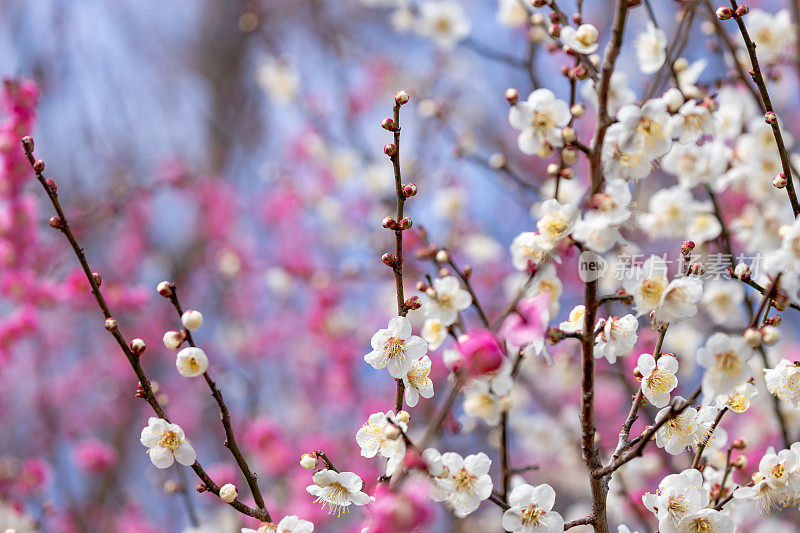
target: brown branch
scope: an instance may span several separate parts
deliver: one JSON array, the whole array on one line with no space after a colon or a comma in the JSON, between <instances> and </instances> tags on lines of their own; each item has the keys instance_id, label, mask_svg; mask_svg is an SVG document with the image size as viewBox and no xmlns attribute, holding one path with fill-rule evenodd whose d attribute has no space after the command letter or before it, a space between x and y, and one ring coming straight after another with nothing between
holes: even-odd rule
<instances>
[{"instance_id":1,"label":"brown branch","mask_svg":"<svg viewBox=\"0 0 800 533\"><path fill-rule=\"evenodd\" d=\"M107 322L112 318L109 308L99 288L98 279L91 270L84 252L75 237L60 203L54 182L52 186L43 175L44 163L34 158L34 143L32 138L26 136L22 141L24 152L35 173L37 179L44 189L57 215L57 219L51 222L68 240L82 268L91 287L91 291ZM155 396L137 355L134 354L117 326L107 328L114 338L134 371L139 381L139 393L148 403L159 418L169 422L167 415ZM197 460L191 467L203 483L200 487L201 491L208 491L219 496L220 487L209 476ZM266 509L253 509L236 499L228 504L241 513L263 521L271 522L270 516Z\"/></svg>"},{"instance_id":2,"label":"brown branch","mask_svg":"<svg viewBox=\"0 0 800 533\"><path fill-rule=\"evenodd\" d=\"M224 444L234 458L248 485L255 503L259 510L266 512L266 509L263 496L257 482L257 475L251 471L247 462L237 443L231 421L229 410L223 398L222 393L207 370L203 375L203 377L209 388L213 397L218 405L221 420L226 437ZM170 284L171 293L169 299L176 311L180 320L184 312L177 294L177 288L175 284ZM191 331L187 329L186 334L187 343L192 347L196 347Z\"/></svg>"},{"instance_id":3,"label":"brown branch","mask_svg":"<svg viewBox=\"0 0 800 533\"><path fill-rule=\"evenodd\" d=\"M734 11L733 19L736 21L745 44L752 66L752 77L759 91L764 105L765 113L774 115L774 109L759 64L756 52L756 48L740 15L736 13L738 5L735 0L730 0L731 7ZM783 173L787 178L786 190L795 218L800 214L800 209L794 187L792 171L788 153L785 146L780 126L776 117L768 122L771 126L780 156Z\"/></svg>"},{"instance_id":4,"label":"brown branch","mask_svg":"<svg viewBox=\"0 0 800 533\"><path fill-rule=\"evenodd\" d=\"M595 523L594 517L590 515L583 518L564 523L564 529L565 531L574 527L582 525L590 525Z\"/></svg>"},{"instance_id":5,"label":"brown branch","mask_svg":"<svg viewBox=\"0 0 800 533\"><path fill-rule=\"evenodd\" d=\"M702 470L699 466L702 455L707 445L708 440L710 440L714 432L720 423L723 416L728 411L728 407L724 407L717 413L716 417L709 430L708 437L701 442L698 446L692 463L690 468Z\"/></svg>"}]
</instances>

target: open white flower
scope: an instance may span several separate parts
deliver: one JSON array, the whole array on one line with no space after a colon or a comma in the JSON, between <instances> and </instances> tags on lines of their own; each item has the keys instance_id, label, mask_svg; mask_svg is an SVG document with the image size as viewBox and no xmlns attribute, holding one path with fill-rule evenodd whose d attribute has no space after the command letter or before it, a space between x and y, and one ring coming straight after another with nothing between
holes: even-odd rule
<instances>
[{"instance_id":1,"label":"open white flower","mask_svg":"<svg viewBox=\"0 0 800 533\"><path fill-rule=\"evenodd\" d=\"M347 512L350 505L364 506L372 500L366 493L362 492L363 482L357 474L350 472L343 472L339 473L328 469L324 469L314 474L313 479L314 483L305 489L312 495L317 497L316 502L321 502L323 510L328 505L329 513L338 517Z\"/></svg>"},{"instance_id":2,"label":"open white flower","mask_svg":"<svg viewBox=\"0 0 800 533\"><path fill-rule=\"evenodd\" d=\"M416 360L427 353L427 345L423 339L412 334L412 327L410 322L406 317L397 316L390 320L387 329L382 329L373 335L371 341L372 351L364 356L364 360L376 369L387 368L391 376L397 379L403 378Z\"/></svg>"},{"instance_id":3,"label":"open white flower","mask_svg":"<svg viewBox=\"0 0 800 533\"><path fill-rule=\"evenodd\" d=\"M597 28L590 24L581 24L577 29L567 25L562 28L560 32L560 38L564 44L568 46L578 53L583 54L590 54L596 51L599 47L598 38L599 37Z\"/></svg>"},{"instance_id":4,"label":"open white flower","mask_svg":"<svg viewBox=\"0 0 800 533\"><path fill-rule=\"evenodd\" d=\"M178 352L176 360L176 367L180 374L185 377L195 377L201 375L207 370L209 362L208 358L202 349L195 347L186 347Z\"/></svg>"},{"instance_id":5,"label":"open white flower","mask_svg":"<svg viewBox=\"0 0 800 533\"><path fill-rule=\"evenodd\" d=\"M730 336L718 331L710 337L704 346L697 350L697 360L700 365L707 369L703 377L702 387L704 396L711 398L718 394L726 394L739 385L744 383L752 376L747 363L753 353L752 347L746 342L742 336Z\"/></svg>"},{"instance_id":6,"label":"open white flower","mask_svg":"<svg viewBox=\"0 0 800 533\"><path fill-rule=\"evenodd\" d=\"M417 405L420 396L427 399L433 397L434 393L433 383L430 377L432 363L429 357L426 355L421 358L416 360L408 372L403 378L403 382L405 386L404 393L404 398L406 403L409 407L413 407Z\"/></svg>"},{"instance_id":7,"label":"open white flower","mask_svg":"<svg viewBox=\"0 0 800 533\"><path fill-rule=\"evenodd\" d=\"M714 133L715 129L715 123L712 116L707 107L697 103L695 100L689 100L681 106L679 112L671 117L669 121L671 136L679 143L684 144L693 143L700 139L703 135L709 135Z\"/></svg>"},{"instance_id":8,"label":"open white flower","mask_svg":"<svg viewBox=\"0 0 800 533\"><path fill-rule=\"evenodd\" d=\"M637 180L645 178L651 173L653 158L648 155L640 144L636 142L631 130L623 124L615 123L608 128L603 144L601 156L604 166L604 172L608 179ZM624 106L623 108L629 108L632 106Z\"/></svg>"},{"instance_id":9,"label":"open white flower","mask_svg":"<svg viewBox=\"0 0 800 533\"><path fill-rule=\"evenodd\" d=\"M666 52L667 38L665 33L662 29L656 28L652 22L647 23L646 31L639 34L634 42L640 71L645 74L653 74L663 65L666 59Z\"/></svg>"},{"instance_id":10,"label":"open white flower","mask_svg":"<svg viewBox=\"0 0 800 533\"><path fill-rule=\"evenodd\" d=\"M656 433L656 445L660 448L664 448L670 455L679 455L688 447L693 445L695 441L695 435L698 429L696 424L697 410L689 406L679 414L673 417L660 428ZM665 417L670 416L671 407L667 406L659 411L656 416L656 424ZM686 400L680 396L676 396L674 401L680 406Z\"/></svg>"},{"instance_id":11,"label":"open white flower","mask_svg":"<svg viewBox=\"0 0 800 533\"><path fill-rule=\"evenodd\" d=\"M527 22L529 18L528 12L522 4L517 0L498 0L498 5L495 17L498 23L508 26L513 27L521 26Z\"/></svg>"},{"instance_id":12,"label":"open white flower","mask_svg":"<svg viewBox=\"0 0 800 533\"><path fill-rule=\"evenodd\" d=\"M578 333L583 331L585 320L585 305L576 305L570 312L567 321L564 321L559 324L559 329L566 333Z\"/></svg>"},{"instance_id":13,"label":"open white flower","mask_svg":"<svg viewBox=\"0 0 800 533\"><path fill-rule=\"evenodd\" d=\"M667 172L677 176L680 185L688 189L704 184L714 185L718 180L728 169L733 152L730 148L721 142L707 142L699 146L695 144L675 144L671 150L661 159L661 166Z\"/></svg>"},{"instance_id":14,"label":"open white flower","mask_svg":"<svg viewBox=\"0 0 800 533\"><path fill-rule=\"evenodd\" d=\"M312 533L314 530L314 524L311 522L300 518L294 515L290 515L282 518L278 524L277 527L276 533Z\"/></svg>"},{"instance_id":15,"label":"open white flower","mask_svg":"<svg viewBox=\"0 0 800 533\"><path fill-rule=\"evenodd\" d=\"M435 319L441 321L442 325L446 326L450 326L457 320L459 312L468 308L472 303L472 298L469 292L461 288L457 279L451 275L433 280L433 287L436 296L431 297L426 294L423 297L423 310L427 319Z\"/></svg>"},{"instance_id":16,"label":"open white flower","mask_svg":"<svg viewBox=\"0 0 800 533\"><path fill-rule=\"evenodd\" d=\"M401 422L397 422L393 411L372 413L356 434L356 441L361 448L361 456L369 458L374 457L380 451L382 456L387 457L391 455L391 450L388 449L388 440L385 435L385 429L393 424L388 420L395 420L398 426L405 431L407 429L407 425Z\"/></svg>"},{"instance_id":17,"label":"open white flower","mask_svg":"<svg viewBox=\"0 0 800 533\"><path fill-rule=\"evenodd\" d=\"M669 117L666 101L660 99L654 99L646 102L641 108L635 105L629 105L621 108L618 114L619 122L630 136L630 141L642 149L647 157L651 159L659 157L665 154L670 150L672 143L668 125Z\"/></svg>"},{"instance_id":18,"label":"open white flower","mask_svg":"<svg viewBox=\"0 0 800 533\"><path fill-rule=\"evenodd\" d=\"M752 9L746 18L746 25L757 48L759 61L764 63L768 63L779 59L790 45L796 40L796 33L788 11L783 9L774 14L769 13L760 9Z\"/></svg>"},{"instance_id":19,"label":"open white flower","mask_svg":"<svg viewBox=\"0 0 800 533\"><path fill-rule=\"evenodd\" d=\"M616 362L617 358L628 354L633 348L637 341L638 320L631 313L622 317L612 317L605 321L603 328L597 336L595 341L594 352L594 358L605 357L611 365Z\"/></svg>"},{"instance_id":20,"label":"open white flower","mask_svg":"<svg viewBox=\"0 0 800 533\"><path fill-rule=\"evenodd\" d=\"M488 426L495 426L500 423L501 416L504 409L503 403L501 398L492 392L490 384L484 379L474 379L471 383L464 388L464 411L469 417L482 419Z\"/></svg>"},{"instance_id":21,"label":"open white flower","mask_svg":"<svg viewBox=\"0 0 800 533\"><path fill-rule=\"evenodd\" d=\"M426 319L421 330L421 337L425 340L428 345L429 350L433 351L439 348L446 338L448 333L447 328L440 319Z\"/></svg>"},{"instance_id":22,"label":"open white flower","mask_svg":"<svg viewBox=\"0 0 800 533\"><path fill-rule=\"evenodd\" d=\"M716 407L720 409L726 407L736 413L741 413L749 409L753 399L757 396L758 390L753 384L748 382L735 387L728 393L718 395L716 399Z\"/></svg>"},{"instance_id":23,"label":"open white flower","mask_svg":"<svg viewBox=\"0 0 800 533\"><path fill-rule=\"evenodd\" d=\"M552 249L558 244L569 235L575 223L579 216L579 211L576 205L572 204L563 204L555 199L548 199L540 204L537 210L540 217L536 224L540 234Z\"/></svg>"},{"instance_id":24,"label":"open white flower","mask_svg":"<svg viewBox=\"0 0 800 533\"><path fill-rule=\"evenodd\" d=\"M695 435L695 445L706 445L706 452L712 449L717 450L722 449L727 441L727 433L723 428L718 425L715 426L715 420L719 413L719 408L709 405L699 409L695 421L697 428Z\"/></svg>"},{"instance_id":25,"label":"open white flower","mask_svg":"<svg viewBox=\"0 0 800 533\"><path fill-rule=\"evenodd\" d=\"M735 530L733 519L729 516L721 512L714 509L706 508L685 516L680 522L678 531L688 533L731 532Z\"/></svg>"},{"instance_id":26,"label":"open white flower","mask_svg":"<svg viewBox=\"0 0 800 533\"><path fill-rule=\"evenodd\" d=\"M140 442L148 448L148 454L152 463L160 469L165 469L172 465L174 461L186 466L192 465L196 459L196 452L186 439L183 430L176 424L172 424L160 418L150 417L148 421L148 426L144 428L141 433Z\"/></svg>"},{"instance_id":27,"label":"open white flower","mask_svg":"<svg viewBox=\"0 0 800 533\"><path fill-rule=\"evenodd\" d=\"M800 366L786 359L782 359L773 369L764 369L766 385L769 392L784 400L796 405L800 405Z\"/></svg>"},{"instance_id":28,"label":"open white flower","mask_svg":"<svg viewBox=\"0 0 800 533\"><path fill-rule=\"evenodd\" d=\"M675 375L678 369L678 362L676 358L671 356L662 356L656 361L653 355L645 353L640 355L637 362L637 366L639 371L642 375L641 385L643 394L652 405L659 408L666 406L670 400L670 393L677 387L678 381Z\"/></svg>"},{"instance_id":29,"label":"open white flower","mask_svg":"<svg viewBox=\"0 0 800 533\"><path fill-rule=\"evenodd\" d=\"M515 237L510 246L510 251L512 255L512 265L518 270L523 271L528 270L529 265L538 265L549 257L553 245L538 233L532 232L523 232Z\"/></svg>"},{"instance_id":30,"label":"open white flower","mask_svg":"<svg viewBox=\"0 0 800 533\"><path fill-rule=\"evenodd\" d=\"M658 518L660 531L678 531L678 525L684 518L697 512L708 505L710 499L709 494L703 485L703 477L699 470L689 469L677 474L672 474L667 476L660 482L656 493L647 493L642 496L642 500L646 508L650 510Z\"/></svg>"},{"instance_id":31,"label":"open white flower","mask_svg":"<svg viewBox=\"0 0 800 533\"><path fill-rule=\"evenodd\" d=\"M488 473L492 462L487 455L483 453L469 455L465 458L454 452L448 452L441 455L441 463L448 473L447 477L438 480L439 485L447 494L446 501L452 505L455 515L459 517L464 517L476 510L481 502L490 497L493 485L491 478Z\"/></svg>"},{"instance_id":32,"label":"open white flower","mask_svg":"<svg viewBox=\"0 0 800 533\"><path fill-rule=\"evenodd\" d=\"M518 139L519 148L524 154L533 155L538 154L547 143L554 148L563 146L563 141L561 129L567 125L571 117L568 104L562 100L556 99L552 91L548 89L538 89L531 93L526 101L522 101L511 107L509 114L509 123L520 132Z\"/></svg>"},{"instance_id":33,"label":"open white flower","mask_svg":"<svg viewBox=\"0 0 800 533\"><path fill-rule=\"evenodd\" d=\"M635 306L639 316L653 311L656 321L669 323L693 316L697 313L697 303L702 295L702 281L694 276L677 278L668 283L666 275L666 264L662 258L655 256L651 256L642 267L635 267L628 279L623 280L623 285L626 291L634 296Z\"/></svg>"},{"instance_id":34,"label":"open white flower","mask_svg":"<svg viewBox=\"0 0 800 533\"><path fill-rule=\"evenodd\" d=\"M502 519L502 528L513 533L561 533L564 529L564 519L559 513L552 511L556 494L552 487L546 484L535 486L522 484L515 487L509 495L508 500L510 508L504 512Z\"/></svg>"},{"instance_id":35,"label":"open white flower","mask_svg":"<svg viewBox=\"0 0 800 533\"><path fill-rule=\"evenodd\" d=\"M701 304L703 308L716 325L729 324L735 326L744 326L745 318L743 305L745 292L743 283L723 280L711 280L705 283Z\"/></svg>"},{"instance_id":36,"label":"open white flower","mask_svg":"<svg viewBox=\"0 0 800 533\"><path fill-rule=\"evenodd\" d=\"M680 186L674 186L657 190L650 198L648 202L648 212L641 215L640 219L642 227L653 237L667 237L678 238L685 237L687 228L691 223L697 205L688 189Z\"/></svg>"},{"instance_id":37,"label":"open white flower","mask_svg":"<svg viewBox=\"0 0 800 533\"><path fill-rule=\"evenodd\" d=\"M454 0L443 0L439 1L426 1L419 6L419 22L416 29L420 34L433 40L440 49L447 51L453 49L457 43L469 35L471 24L467 16L462 3Z\"/></svg>"}]
</instances>

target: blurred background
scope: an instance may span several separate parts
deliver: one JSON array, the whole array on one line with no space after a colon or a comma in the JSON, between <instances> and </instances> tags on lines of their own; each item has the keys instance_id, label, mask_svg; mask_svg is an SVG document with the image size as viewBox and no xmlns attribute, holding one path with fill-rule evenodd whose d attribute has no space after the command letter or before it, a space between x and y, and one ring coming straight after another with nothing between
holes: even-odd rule
<instances>
[{"instance_id":1,"label":"blurred background","mask_svg":"<svg viewBox=\"0 0 800 533\"><path fill-rule=\"evenodd\" d=\"M212 360L210 369L230 404L240 442L252 461L274 518L293 513L315 522L318 531L359 531L370 518L369 509L358 508L339 520L326 515L305 490L312 476L297 465L302 452L323 448L340 468L360 473L373 491L381 466L359 456L354 434L370 413L390 409L395 394L392 380L362 362L372 334L394 314L394 280L379 258L394 245L380 220L394 211L393 170L381 147L391 139L379 122L391 113L394 91L406 88L413 97L401 116L404 181L417 183L420 193L406 204L416 228L424 227L431 242L450 248L460 265L470 264L481 304L497 318L521 279L511 266L508 245L517 233L534 228L529 209L552 185L543 159L521 155L508 122L504 90L515 86L524 97L536 87L546 87L568 100L569 83L558 71L566 56L550 53L544 31L506 1L461 1L471 26L470 35L447 50L414 30L412 5L400 0L197 0L192 2L68 0L0 1L0 75L4 76L0 189L0 529L54 532L110 531L141 532L210 531L229 532L248 525L209 494L197 494L192 471L175 466L163 471L153 468L137 438L150 413L145 402L133 398L137 381L109 335L65 240L46 225L52 212L22 158L17 139L30 133L93 268L102 274L104 291L124 336L147 341L143 363L172 419L183 427L213 479L245 487L224 447L215 404L200 381L182 379L161 340L164 331L181 327L172 309L154 289L165 278L177 284L184 307L202 311L206 321L194 337ZM555 448L575 440L575 346L566 346L554 370L532 360L519 405L523 407L515 455L520 464L549 461L536 447ZM582 516L586 483L576 444L529 479L552 482L559 494L557 506L568 520ZM463 522L424 498L412 505L427 531L499 531L500 510L489 504ZM698 14L682 56L706 62L696 84L712 85L728 72ZM495 458L493 429L452 419L441 448L468 454L482 449ZM446 372L438 353L433 356L436 396L413 409L411 422L427 420L447 391ZM796 108L797 76L778 67L774 77L776 106ZM598 26L605 44L611 15L606 2L584 2L584 20ZM635 50L624 49L619 65L638 95L650 79L636 71ZM568 257L558 322L580 298ZM680 2L659 0L656 17L670 36ZM409 259L407 288L437 270L428 262ZM578 199L586 185L586 169L582 163L564 190ZM607 420L617 419L626 391L608 389ZM643 8L633 9L629 35L642 31L649 17ZM588 144L593 121L589 117L575 127ZM408 250L425 246L419 233L409 232ZM799 136L798 121L786 120L787 129ZM780 2L752 3L776 11ZM620 519L633 511L619 503ZM547 386L534 379L547 371Z\"/></svg>"}]
</instances>

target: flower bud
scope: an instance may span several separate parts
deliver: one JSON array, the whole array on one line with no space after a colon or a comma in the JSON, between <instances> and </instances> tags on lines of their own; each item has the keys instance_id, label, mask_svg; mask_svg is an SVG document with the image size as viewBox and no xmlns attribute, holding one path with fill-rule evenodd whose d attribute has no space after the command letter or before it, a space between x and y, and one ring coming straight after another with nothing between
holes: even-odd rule
<instances>
[{"instance_id":1,"label":"flower bud","mask_svg":"<svg viewBox=\"0 0 800 533\"><path fill-rule=\"evenodd\" d=\"M396 144L395 146L393 143L388 143L384 146L383 150L385 154L391 157L395 155L397 152Z\"/></svg>"},{"instance_id":2,"label":"flower bud","mask_svg":"<svg viewBox=\"0 0 800 533\"><path fill-rule=\"evenodd\" d=\"M558 173L560 169L560 165L556 163L551 163L547 165L546 171L549 175L554 176Z\"/></svg>"},{"instance_id":3,"label":"flower bud","mask_svg":"<svg viewBox=\"0 0 800 533\"><path fill-rule=\"evenodd\" d=\"M570 113L571 113L573 117L578 118L582 117L585 112L585 105L581 103L576 103L570 107Z\"/></svg>"},{"instance_id":4,"label":"flower bud","mask_svg":"<svg viewBox=\"0 0 800 533\"><path fill-rule=\"evenodd\" d=\"M58 188L56 182L52 179L48 178L47 180L46 178L46 184L49 189L55 194L57 194Z\"/></svg>"},{"instance_id":5,"label":"flower bud","mask_svg":"<svg viewBox=\"0 0 800 533\"><path fill-rule=\"evenodd\" d=\"M734 461L733 460L732 465L736 468L740 470L747 468L748 464L748 460L746 456L744 455L738 455Z\"/></svg>"},{"instance_id":6,"label":"flower bud","mask_svg":"<svg viewBox=\"0 0 800 533\"><path fill-rule=\"evenodd\" d=\"M494 153L488 158L488 163L491 168L496 170L504 168L507 164L507 159L503 154L499 153Z\"/></svg>"},{"instance_id":7,"label":"flower bud","mask_svg":"<svg viewBox=\"0 0 800 533\"><path fill-rule=\"evenodd\" d=\"M781 338L781 334L779 329L775 327L770 325L765 325L760 330L762 337L764 343L768 345L772 345L777 343Z\"/></svg>"},{"instance_id":8,"label":"flower bud","mask_svg":"<svg viewBox=\"0 0 800 533\"><path fill-rule=\"evenodd\" d=\"M157 286L157 292L164 297L169 297L173 295L172 284L168 281L161 281Z\"/></svg>"},{"instance_id":9,"label":"flower bud","mask_svg":"<svg viewBox=\"0 0 800 533\"><path fill-rule=\"evenodd\" d=\"M181 317L181 321L184 327L185 328L190 331L195 331L202 325L203 321L203 315L199 311L193 310L186 310Z\"/></svg>"},{"instance_id":10,"label":"flower bud","mask_svg":"<svg viewBox=\"0 0 800 533\"><path fill-rule=\"evenodd\" d=\"M141 338L136 338L130 341L130 348L132 352L136 355L141 355L146 349L146 344Z\"/></svg>"},{"instance_id":11,"label":"flower bud","mask_svg":"<svg viewBox=\"0 0 800 533\"><path fill-rule=\"evenodd\" d=\"M412 183L407 184L402 187L402 192L405 197L411 197L416 195L418 191L418 189L416 185Z\"/></svg>"},{"instance_id":12,"label":"flower bud","mask_svg":"<svg viewBox=\"0 0 800 533\"><path fill-rule=\"evenodd\" d=\"M166 348L170 350L177 350L185 339L185 333L182 331L176 331L172 330L165 333L163 337L163 342Z\"/></svg>"},{"instance_id":13,"label":"flower bud","mask_svg":"<svg viewBox=\"0 0 800 533\"><path fill-rule=\"evenodd\" d=\"M396 230L397 228L397 223L392 216L388 216L384 218L382 222L382 226L387 229Z\"/></svg>"},{"instance_id":14,"label":"flower bud","mask_svg":"<svg viewBox=\"0 0 800 533\"><path fill-rule=\"evenodd\" d=\"M449 261L450 257L448 252L444 249L440 249L436 254L435 258L437 262L442 263L446 263Z\"/></svg>"},{"instance_id":15,"label":"flower bud","mask_svg":"<svg viewBox=\"0 0 800 533\"><path fill-rule=\"evenodd\" d=\"M381 259L383 263L390 267L395 267L396 265L396 260L393 254L387 252L382 255Z\"/></svg>"},{"instance_id":16,"label":"flower bud","mask_svg":"<svg viewBox=\"0 0 800 533\"><path fill-rule=\"evenodd\" d=\"M49 219L49 224L52 228L57 229L61 229L62 227L62 222L60 218L56 216L54 216Z\"/></svg>"},{"instance_id":17,"label":"flower bud","mask_svg":"<svg viewBox=\"0 0 800 533\"><path fill-rule=\"evenodd\" d=\"M745 280L750 278L751 272L750 266L743 262L739 262L734 269L734 277Z\"/></svg>"},{"instance_id":18,"label":"flower bud","mask_svg":"<svg viewBox=\"0 0 800 533\"><path fill-rule=\"evenodd\" d=\"M570 168L571 167L567 167L562 169L561 169L558 174L562 179L571 180L574 176L574 169Z\"/></svg>"},{"instance_id":19,"label":"flower bud","mask_svg":"<svg viewBox=\"0 0 800 533\"><path fill-rule=\"evenodd\" d=\"M27 149L31 151L34 149L34 141L32 137L30 136L24 136L21 140L21 141L26 148Z\"/></svg>"},{"instance_id":20,"label":"flower bud","mask_svg":"<svg viewBox=\"0 0 800 533\"><path fill-rule=\"evenodd\" d=\"M34 162L33 167L34 171L38 173L39 173L43 172L45 168L45 164L43 160L39 159Z\"/></svg>"},{"instance_id":21,"label":"flower bud","mask_svg":"<svg viewBox=\"0 0 800 533\"><path fill-rule=\"evenodd\" d=\"M558 24L552 24L548 29L548 33L551 37L555 38L559 38L560 36L561 26Z\"/></svg>"},{"instance_id":22,"label":"flower bud","mask_svg":"<svg viewBox=\"0 0 800 533\"><path fill-rule=\"evenodd\" d=\"M401 433L400 434L400 430L396 425L388 424L384 429L384 437L388 440L395 440L400 437Z\"/></svg>"},{"instance_id":23,"label":"flower bud","mask_svg":"<svg viewBox=\"0 0 800 533\"><path fill-rule=\"evenodd\" d=\"M508 88L505 93L505 97L510 106L516 105L519 99L519 92L513 88Z\"/></svg>"},{"instance_id":24,"label":"flower bud","mask_svg":"<svg viewBox=\"0 0 800 533\"><path fill-rule=\"evenodd\" d=\"M716 15L719 20L727 20L733 17L734 12L732 8L727 6L719 6L716 11Z\"/></svg>"},{"instance_id":25,"label":"flower bud","mask_svg":"<svg viewBox=\"0 0 800 533\"><path fill-rule=\"evenodd\" d=\"M408 217L404 217L404 218L400 220L398 224L401 230L407 230L411 228L412 226L412 220Z\"/></svg>"},{"instance_id":26,"label":"flower bud","mask_svg":"<svg viewBox=\"0 0 800 533\"><path fill-rule=\"evenodd\" d=\"M389 131L395 131L396 129L396 125L393 119L391 118L385 118L381 123L381 127L386 130Z\"/></svg>"},{"instance_id":27,"label":"flower bud","mask_svg":"<svg viewBox=\"0 0 800 533\"><path fill-rule=\"evenodd\" d=\"M684 255L688 255L696 246L694 242L690 240L687 240L682 243L681 249L681 253Z\"/></svg>"},{"instance_id":28,"label":"flower bud","mask_svg":"<svg viewBox=\"0 0 800 533\"><path fill-rule=\"evenodd\" d=\"M786 176L782 173L778 173L775 177L772 182L775 187L779 189L786 187L788 181Z\"/></svg>"},{"instance_id":29,"label":"flower bud","mask_svg":"<svg viewBox=\"0 0 800 533\"><path fill-rule=\"evenodd\" d=\"M750 345L756 347L761 345L762 341L762 335L760 331L754 328L748 328L744 334L744 340Z\"/></svg>"},{"instance_id":30,"label":"flower bud","mask_svg":"<svg viewBox=\"0 0 800 533\"><path fill-rule=\"evenodd\" d=\"M403 423L408 424L410 421L410 415L407 411L403 410L401 410L396 414L395 419L396 419L398 423Z\"/></svg>"},{"instance_id":31,"label":"flower bud","mask_svg":"<svg viewBox=\"0 0 800 533\"><path fill-rule=\"evenodd\" d=\"M536 155L542 158L546 158L550 157L553 153L553 148L551 144L550 146L550 143L545 142L539 150Z\"/></svg>"},{"instance_id":32,"label":"flower bud","mask_svg":"<svg viewBox=\"0 0 800 533\"><path fill-rule=\"evenodd\" d=\"M231 503L237 498L238 494L236 487L233 484L229 483L221 486L219 495L221 500L226 503Z\"/></svg>"},{"instance_id":33,"label":"flower bud","mask_svg":"<svg viewBox=\"0 0 800 533\"><path fill-rule=\"evenodd\" d=\"M749 12L749 7L746 5L740 5L736 8L735 13L735 15L740 18L748 14Z\"/></svg>"},{"instance_id":34,"label":"flower bud","mask_svg":"<svg viewBox=\"0 0 800 533\"><path fill-rule=\"evenodd\" d=\"M110 317L105 320L105 329L112 332L117 330L118 328L118 323L116 319Z\"/></svg>"},{"instance_id":35,"label":"flower bud","mask_svg":"<svg viewBox=\"0 0 800 533\"><path fill-rule=\"evenodd\" d=\"M469 374L473 376L479 376L492 372L500 367L505 359L502 350L501 346L491 331L484 329L473 329L460 337L458 348L464 359L466 369Z\"/></svg>"},{"instance_id":36,"label":"flower bud","mask_svg":"<svg viewBox=\"0 0 800 533\"><path fill-rule=\"evenodd\" d=\"M395 97L395 103L400 106L405 105L410 99L408 92L404 90L396 92Z\"/></svg>"},{"instance_id":37,"label":"flower bud","mask_svg":"<svg viewBox=\"0 0 800 533\"><path fill-rule=\"evenodd\" d=\"M693 263L689 265L688 273L691 275L695 275L698 276L703 275L706 271L705 265L702 263Z\"/></svg>"},{"instance_id":38,"label":"flower bud","mask_svg":"<svg viewBox=\"0 0 800 533\"><path fill-rule=\"evenodd\" d=\"M677 112L684 102L684 97L680 90L676 88L671 88L664 92L662 97L667 105L668 111L673 112Z\"/></svg>"},{"instance_id":39,"label":"flower bud","mask_svg":"<svg viewBox=\"0 0 800 533\"><path fill-rule=\"evenodd\" d=\"M565 143L570 143L574 142L577 138L576 132L575 132L574 128L568 126L561 129L561 134L562 132L562 137Z\"/></svg>"},{"instance_id":40,"label":"flower bud","mask_svg":"<svg viewBox=\"0 0 800 533\"><path fill-rule=\"evenodd\" d=\"M764 116L764 119L767 124L773 125L777 123L777 117L775 113L771 111L767 111Z\"/></svg>"},{"instance_id":41,"label":"flower bud","mask_svg":"<svg viewBox=\"0 0 800 533\"><path fill-rule=\"evenodd\" d=\"M419 297L415 295L407 299L404 303L405 307L410 310L415 310L421 308L421 303Z\"/></svg>"},{"instance_id":42,"label":"flower bud","mask_svg":"<svg viewBox=\"0 0 800 533\"><path fill-rule=\"evenodd\" d=\"M318 459L316 454L312 453L306 453L301 456L300 462L300 466L305 469L310 471L316 469L318 464Z\"/></svg>"},{"instance_id":43,"label":"flower bud","mask_svg":"<svg viewBox=\"0 0 800 533\"><path fill-rule=\"evenodd\" d=\"M736 438L732 443L732 447L739 450L747 448L747 444L744 438Z\"/></svg>"},{"instance_id":44,"label":"flower bud","mask_svg":"<svg viewBox=\"0 0 800 533\"><path fill-rule=\"evenodd\" d=\"M97 272L93 272L92 275L93 280L98 287L100 287L102 283L102 276Z\"/></svg>"}]
</instances>

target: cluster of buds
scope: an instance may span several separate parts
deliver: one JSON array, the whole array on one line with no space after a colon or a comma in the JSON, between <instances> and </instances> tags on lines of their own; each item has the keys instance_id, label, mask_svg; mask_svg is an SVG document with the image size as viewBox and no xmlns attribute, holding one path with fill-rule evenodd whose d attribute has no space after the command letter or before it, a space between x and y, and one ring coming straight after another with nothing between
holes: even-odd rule
<instances>
[{"instance_id":1,"label":"cluster of buds","mask_svg":"<svg viewBox=\"0 0 800 533\"><path fill-rule=\"evenodd\" d=\"M398 223L392 216L388 216L383 219L382 224L384 228L396 231L409 230L412 226L412 220L408 217L404 217Z\"/></svg>"},{"instance_id":2,"label":"cluster of buds","mask_svg":"<svg viewBox=\"0 0 800 533\"><path fill-rule=\"evenodd\" d=\"M728 20L734 16L734 11L731 7L725 6L721 6L717 8L716 13L717 18L721 20Z\"/></svg>"},{"instance_id":3,"label":"cluster of buds","mask_svg":"<svg viewBox=\"0 0 800 533\"><path fill-rule=\"evenodd\" d=\"M418 296L415 295L404 301L404 307L409 310L418 310L421 306L421 302Z\"/></svg>"}]
</instances>

